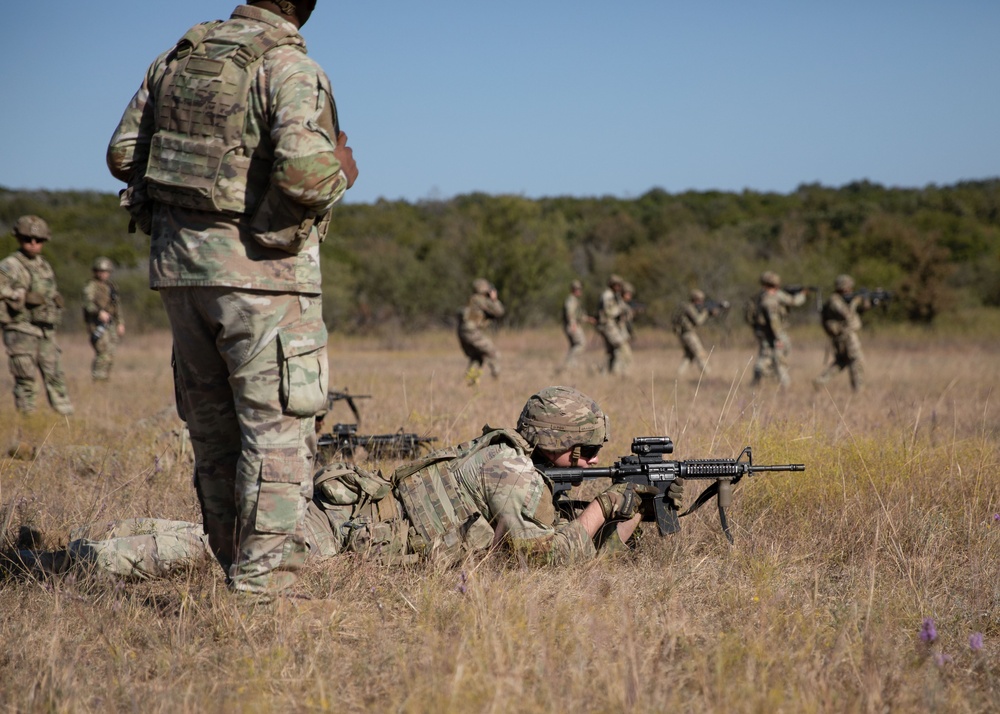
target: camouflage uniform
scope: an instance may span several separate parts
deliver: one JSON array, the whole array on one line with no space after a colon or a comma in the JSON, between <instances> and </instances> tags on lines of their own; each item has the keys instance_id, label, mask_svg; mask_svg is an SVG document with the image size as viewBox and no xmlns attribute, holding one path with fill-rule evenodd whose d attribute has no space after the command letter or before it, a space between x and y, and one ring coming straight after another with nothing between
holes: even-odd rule
<instances>
[{"instance_id":1,"label":"camouflage uniform","mask_svg":"<svg viewBox=\"0 0 1000 714\"><path fill-rule=\"evenodd\" d=\"M16 408L23 413L32 412L36 406L36 371L41 373L49 403L56 412L65 415L73 414L73 410L60 364L60 350L55 339L55 329L61 322L63 300L57 289L55 276L50 264L40 255L30 256L20 249L0 262L0 320L11 373L14 379L14 395ZM39 218L32 216L19 218L18 225L27 219L37 220L40 231L48 235L48 226Z\"/></svg>"},{"instance_id":2,"label":"camouflage uniform","mask_svg":"<svg viewBox=\"0 0 1000 714\"><path fill-rule=\"evenodd\" d=\"M483 329L491 320L497 320L506 313L501 301L489 295L494 289L486 280L478 279L474 283L474 293L461 313L458 330L458 338L463 352L469 359L469 375L486 363L493 377L499 376L500 369L499 362L500 354L489 337L484 334Z\"/></svg>"},{"instance_id":3,"label":"camouflage uniform","mask_svg":"<svg viewBox=\"0 0 1000 714\"><path fill-rule=\"evenodd\" d=\"M786 387L791 383L788 368L788 357L790 350L790 342L786 329L786 320L789 308L804 305L808 296L804 291L793 295L779 289L780 281L773 273L765 273L762 282L765 286L756 298L755 321L753 327L759 348L751 386L757 386L764 376L777 376L781 387Z\"/></svg>"},{"instance_id":4,"label":"camouflage uniform","mask_svg":"<svg viewBox=\"0 0 1000 714\"><path fill-rule=\"evenodd\" d=\"M290 587L306 554L303 520L312 485L312 456L306 443L328 391L327 332L322 320L319 245L325 235L330 210L349 183L336 156L336 111L327 75L308 57L295 25L265 10L245 5L237 7L229 21L194 26L174 48L156 59L125 112L107 151L111 173L130 184L122 199L136 223L151 230L150 283L159 290L173 330L177 406L189 428L196 459L195 480L209 541L234 590L261 595ZM231 94L218 91L212 81L229 86ZM187 134L195 126L202 134Z\"/></svg>"},{"instance_id":5,"label":"camouflage uniform","mask_svg":"<svg viewBox=\"0 0 1000 714\"><path fill-rule=\"evenodd\" d=\"M564 301L563 310L563 329L569 343L569 348L561 369L570 369L576 366L580 355L585 350L586 340L583 325L587 318L579 294L582 290L582 286L578 281L574 281L571 286L571 291Z\"/></svg>"},{"instance_id":6,"label":"camouflage uniform","mask_svg":"<svg viewBox=\"0 0 1000 714\"><path fill-rule=\"evenodd\" d=\"M631 317L631 309L622 297L620 293L622 282L617 276L612 276L609 287L605 289L600 297L597 324L597 330L604 340L607 356L606 370L611 374L622 376L628 373L632 360L630 342L631 337L628 328Z\"/></svg>"},{"instance_id":7,"label":"camouflage uniform","mask_svg":"<svg viewBox=\"0 0 1000 714\"><path fill-rule=\"evenodd\" d=\"M853 281L842 280L848 276L839 276L837 282L837 290L827 299L822 308L821 319L824 330L831 340L833 348L833 359L813 382L816 387L824 385L837 372L846 368L849 373L851 385L854 391L861 391L864 386L864 359L858 333L863 325L859 314L871 308L871 303L861 295L849 296L850 292L853 288Z\"/></svg>"},{"instance_id":8,"label":"camouflage uniform","mask_svg":"<svg viewBox=\"0 0 1000 714\"><path fill-rule=\"evenodd\" d=\"M92 377L95 381L103 381L109 378L119 340L119 329L125 325L121 310L117 286L109 280L102 280L95 277L85 285L83 292L83 306L84 320L88 327L90 335L90 341L95 353L91 371ZM99 315L103 311L111 317L107 322L102 322Z\"/></svg>"},{"instance_id":9,"label":"camouflage uniform","mask_svg":"<svg viewBox=\"0 0 1000 714\"><path fill-rule=\"evenodd\" d=\"M700 300L693 299L685 304L675 319L674 324L674 330L678 337L682 347L684 356L678 370L678 377L682 377L693 363L700 373L707 377L710 373L708 366L708 356L697 333L697 328L702 325L708 320L710 313L703 303L704 299L703 294Z\"/></svg>"}]
</instances>

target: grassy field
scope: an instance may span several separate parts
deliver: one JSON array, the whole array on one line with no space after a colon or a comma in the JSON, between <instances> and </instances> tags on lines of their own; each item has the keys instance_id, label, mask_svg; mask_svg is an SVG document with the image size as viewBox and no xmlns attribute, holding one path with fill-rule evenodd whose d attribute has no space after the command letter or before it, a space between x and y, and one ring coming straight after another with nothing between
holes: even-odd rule
<instances>
[{"instance_id":1,"label":"grassy field","mask_svg":"<svg viewBox=\"0 0 1000 714\"><path fill-rule=\"evenodd\" d=\"M627 453L633 435L669 434L679 459L735 456L750 443L758 463L805 462L806 473L759 475L740 484L731 513L736 546L727 544L711 506L682 521L682 532L667 539L646 531L633 555L569 568L525 569L499 554L449 571L423 566L392 569L346 557L309 569L303 585L316 599L265 611L244 609L227 595L219 568L208 561L169 581L132 583L92 577L0 581L0 709L7 711L212 711L769 712L996 711L1000 702L1000 426L998 340L974 332L947 341L930 333L883 330L865 336L870 388L856 397L842 374L819 393L809 383L822 367L825 345L816 329L796 335L790 390L748 389L754 347L738 329L711 357L715 377L702 383L674 380L680 355L672 334L641 331L631 377L619 380L585 370L556 379L552 373L566 346L557 331L498 334L505 374L472 389L462 382L465 362L451 333L331 341L332 387L373 395L361 403L363 432L415 431L451 443L474 436L484 424L512 426L527 395L551 383L570 383L594 397L612 417L612 438L602 461ZM74 526L135 516L198 520L189 462L173 408L167 335L132 337L122 345L112 383L94 386L89 379L90 349L81 335L65 337L63 362L78 413L67 421L44 408L27 420L15 416L6 369L0 377L0 445L35 451L34 459L0 457L0 501L11 513L6 539L22 524L35 525L55 547ZM602 357L594 340L587 360ZM689 502L702 486L689 483Z\"/></svg>"}]
</instances>

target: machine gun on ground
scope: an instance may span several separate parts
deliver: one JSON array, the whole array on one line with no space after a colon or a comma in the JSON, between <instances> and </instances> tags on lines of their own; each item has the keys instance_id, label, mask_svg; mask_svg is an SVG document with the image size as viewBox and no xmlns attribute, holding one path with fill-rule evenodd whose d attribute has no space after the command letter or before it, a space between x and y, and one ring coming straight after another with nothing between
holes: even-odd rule
<instances>
[{"instance_id":1,"label":"machine gun on ground","mask_svg":"<svg viewBox=\"0 0 1000 714\"><path fill-rule=\"evenodd\" d=\"M327 398L327 410L331 410L337 401L345 401L355 418L355 423L335 423L330 433L320 433L317 442L317 448L321 460L328 461L337 456L350 459L354 458L363 451L368 457L410 459L418 456L433 443L437 441L436 437L421 436L415 433L405 432L401 429L397 432L385 434L358 434L361 418L355 400L372 398L368 395L351 394L347 391L329 390Z\"/></svg>"},{"instance_id":2,"label":"machine gun on ground","mask_svg":"<svg viewBox=\"0 0 1000 714\"><path fill-rule=\"evenodd\" d=\"M751 446L745 447L738 458L677 461L663 459L664 455L673 453L673 442L668 436L634 437L631 447L632 454L621 458L609 467L579 468L541 468L553 489L553 502L558 512L572 518L576 508L582 505L569 498L569 489L591 479L610 478L613 483L628 482L656 489L656 493L642 498L651 498L654 516L661 536L680 531L679 518L693 513L713 497L717 498L721 526L729 542L733 542L725 509L731 505L733 489L742 478L756 473L778 471L798 472L805 471L804 464L753 465ZM682 515L664 497L671 482L679 478L690 480L710 480L714 481Z\"/></svg>"}]
</instances>

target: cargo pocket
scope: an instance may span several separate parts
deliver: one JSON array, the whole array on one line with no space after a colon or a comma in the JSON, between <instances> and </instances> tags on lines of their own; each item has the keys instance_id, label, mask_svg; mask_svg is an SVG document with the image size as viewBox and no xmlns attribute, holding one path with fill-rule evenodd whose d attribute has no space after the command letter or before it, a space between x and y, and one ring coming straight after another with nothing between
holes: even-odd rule
<instances>
[{"instance_id":1,"label":"cargo pocket","mask_svg":"<svg viewBox=\"0 0 1000 714\"><path fill-rule=\"evenodd\" d=\"M301 475L303 467L303 459L296 457L267 456L261 462L260 480L255 521L256 532L274 534L294 534L298 525L300 512L300 504L303 500L301 482Z\"/></svg>"},{"instance_id":2,"label":"cargo pocket","mask_svg":"<svg viewBox=\"0 0 1000 714\"><path fill-rule=\"evenodd\" d=\"M328 388L327 331L321 320L316 320L288 327L279 334L281 358L280 398L283 412L291 416L312 417L325 406Z\"/></svg>"}]
</instances>

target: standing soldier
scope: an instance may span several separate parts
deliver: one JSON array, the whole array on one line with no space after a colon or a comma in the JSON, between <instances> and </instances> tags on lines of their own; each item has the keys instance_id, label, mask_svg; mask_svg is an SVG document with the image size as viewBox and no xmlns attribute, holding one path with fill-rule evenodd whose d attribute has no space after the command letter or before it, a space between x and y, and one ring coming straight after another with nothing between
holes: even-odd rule
<instances>
[{"instance_id":1,"label":"standing soldier","mask_svg":"<svg viewBox=\"0 0 1000 714\"><path fill-rule=\"evenodd\" d=\"M299 29L309 20L316 0L252 0L235 8L229 20L198 24L154 61L126 109L109 145L107 159L113 176L128 183L121 200L138 226L151 235L150 284L160 294L172 328L177 409L188 426L195 455L195 483L208 540L234 592L265 601L294 584L307 553L303 520L312 488L313 455L307 442L314 433L315 415L325 404L328 384L327 331L322 318L320 244L327 232L332 207L354 183L358 171L345 133L341 132L328 76L307 53Z\"/></svg>"},{"instance_id":2,"label":"standing soldier","mask_svg":"<svg viewBox=\"0 0 1000 714\"><path fill-rule=\"evenodd\" d=\"M608 286L600 297L597 322L597 329L605 343L608 364L602 365L601 372L606 371L613 375L624 376L628 372L631 362L630 335L628 329L631 310L623 297L624 280L619 276L613 273L609 279Z\"/></svg>"},{"instance_id":3,"label":"standing soldier","mask_svg":"<svg viewBox=\"0 0 1000 714\"><path fill-rule=\"evenodd\" d=\"M61 415L71 415L74 410L68 395L59 360L60 350L55 341L55 329L61 322L63 299L58 292L54 273L50 265L41 255L44 243L51 239L50 227L41 217L26 214L15 221L13 232L19 243L20 249L0 262L0 320L11 373L14 379L14 395L16 408L25 414L35 410L36 373L40 371L51 408Z\"/></svg>"},{"instance_id":4,"label":"standing soldier","mask_svg":"<svg viewBox=\"0 0 1000 714\"><path fill-rule=\"evenodd\" d=\"M104 381L109 378L118 341L125 334L125 326L120 306L118 288L110 279L113 268L112 261L105 257L97 257L92 264L93 279L83 288L83 307L84 319L89 329L91 346L96 350L91 372L94 381Z\"/></svg>"},{"instance_id":5,"label":"standing soldier","mask_svg":"<svg viewBox=\"0 0 1000 714\"><path fill-rule=\"evenodd\" d=\"M786 388L790 383L790 379L787 362L790 349L790 342L786 329L786 321L789 307L797 307L806 303L808 289L804 289L793 295L780 289L781 282L778 274L772 271L765 271L761 276L760 281L762 288L752 305L753 310L748 316L759 346L759 350L751 386L756 388L764 376L777 376L781 387Z\"/></svg>"},{"instance_id":6,"label":"standing soldier","mask_svg":"<svg viewBox=\"0 0 1000 714\"><path fill-rule=\"evenodd\" d=\"M578 280L573 280L570 286L570 292L563 305L563 322L564 332L569 342L569 348L564 362L559 371L576 367L579 356L585 349L586 337L583 328L583 322L593 324L597 321L585 312L581 298L583 291L582 283Z\"/></svg>"},{"instance_id":7,"label":"standing soldier","mask_svg":"<svg viewBox=\"0 0 1000 714\"><path fill-rule=\"evenodd\" d=\"M482 366L484 362L489 367L492 377L497 378L500 372L499 361L500 355L492 341L482 330L487 324L500 318L505 314L505 308L499 300L496 288L487 279L477 278L472 284L473 292L465 308L461 311L458 330L458 337L462 350L469 359L469 363L465 378L470 386L477 384L482 374Z\"/></svg>"},{"instance_id":8,"label":"standing soldier","mask_svg":"<svg viewBox=\"0 0 1000 714\"><path fill-rule=\"evenodd\" d=\"M697 332L697 328L705 323L709 317L718 315L728 303L713 305L710 309L705 306L706 295L699 289L693 289L690 293L690 300L678 311L673 320L673 328L679 339L682 347L684 356L677 373L678 378L683 376L691 364L695 365L701 374L708 378L710 372L707 361L708 357Z\"/></svg>"},{"instance_id":9,"label":"standing soldier","mask_svg":"<svg viewBox=\"0 0 1000 714\"><path fill-rule=\"evenodd\" d=\"M825 384L836 372L848 368L851 385L856 393L864 388L864 361L858 332L863 325L859 314L871 308L871 302L863 295L851 295L855 285L850 275L842 274L835 279L835 291L824 303L821 315L823 329L831 339L833 347L833 359L813 382L817 389Z\"/></svg>"}]
</instances>

